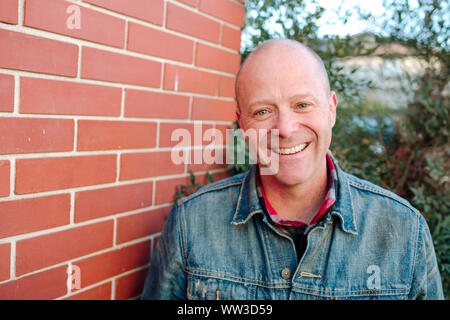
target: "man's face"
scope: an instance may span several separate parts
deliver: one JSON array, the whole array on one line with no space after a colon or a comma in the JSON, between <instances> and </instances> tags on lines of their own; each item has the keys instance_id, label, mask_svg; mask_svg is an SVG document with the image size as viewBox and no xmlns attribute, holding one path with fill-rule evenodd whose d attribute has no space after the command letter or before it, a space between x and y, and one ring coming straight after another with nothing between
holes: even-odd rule
<instances>
[{"instance_id":1,"label":"man's face","mask_svg":"<svg viewBox=\"0 0 450 320\"><path fill-rule=\"evenodd\" d=\"M269 135L275 133L278 128L279 148L271 148L279 158L278 171L273 177L281 184L291 186L305 183L324 174L326 167L326 153L331 143L332 131L335 122L337 101L334 92L329 92L317 61L308 53L300 54L294 50L275 50L269 49L268 52L259 53L248 62L240 77L238 102L240 107L238 118L241 128L245 131L249 129L266 129Z\"/></svg>"}]
</instances>

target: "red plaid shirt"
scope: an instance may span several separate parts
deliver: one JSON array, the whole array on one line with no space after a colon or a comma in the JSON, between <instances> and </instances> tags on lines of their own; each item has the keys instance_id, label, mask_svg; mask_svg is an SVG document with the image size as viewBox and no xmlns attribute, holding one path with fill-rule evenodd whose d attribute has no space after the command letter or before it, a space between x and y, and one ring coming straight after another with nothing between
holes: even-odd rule
<instances>
[{"instance_id":1,"label":"red plaid shirt","mask_svg":"<svg viewBox=\"0 0 450 320\"><path fill-rule=\"evenodd\" d=\"M331 158L328 153L326 155L328 178L327 188L328 190L325 198L318 212L309 225L315 224L331 207L336 201L336 169L332 159ZM260 176L261 175L257 174L257 187L260 188L263 199L268 212L271 219L275 226L277 226L281 231L285 231L284 230L283 226L294 226L296 227L301 226L306 224L299 221L295 221L283 220L278 214L274 208L272 207L265 194L260 180Z\"/></svg>"}]
</instances>

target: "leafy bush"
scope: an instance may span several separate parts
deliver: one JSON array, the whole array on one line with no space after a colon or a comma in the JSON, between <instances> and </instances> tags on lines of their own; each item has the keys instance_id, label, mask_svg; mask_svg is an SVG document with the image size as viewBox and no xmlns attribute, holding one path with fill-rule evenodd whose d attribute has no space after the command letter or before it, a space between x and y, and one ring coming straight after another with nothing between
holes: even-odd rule
<instances>
[{"instance_id":1,"label":"leafy bush","mask_svg":"<svg viewBox=\"0 0 450 320\"><path fill-rule=\"evenodd\" d=\"M431 232L436 252L438 264L439 264L445 292L448 298L449 294L450 282L450 217L448 214L450 210L450 201L448 189L449 181L448 177L442 165L442 159L437 159L433 160L427 155L425 170L426 174L424 183L415 182L410 189L413 195L411 202L417 208L425 215L431 228Z\"/></svg>"},{"instance_id":2,"label":"leafy bush","mask_svg":"<svg viewBox=\"0 0 450 320\"><path fill-rule=\"evenodd\" d=\"M233 138L230 143L227 147L232 155L232 163L228 163L228 168L233 175L248 171L250 169L251 165L250 161L251 157L249 150L248 144L240 133L240 128L237 120L233 125L233 131L234 129ZM245 161L240 163L239 159L240 159L238 155L245 155L240 157Z\"/></svg>"},{"instance_id":3,"label":"leafy bush","mask_svg":"<svg viewBox=\"0 0 450 320\"><path fill-rule=\"evenodd\" d=\"M405 198L424 215L430 228L431 233L443 282L444 292L449 299L450 289L450 199L449 194L450 180L448 175L449 169L449 147L431 148L425 139L419 139L420 133L412 135L410 130L404 130L412 125L408 115L415 114L404 111L393 112L388 109L372 109L367 106L362 105L358 107L341 108L338 113L331 149L343 169L348 172L379 185L396 193ZM372 125L367 124L367 119L372 119ZM425 124L430 118L421 118ZM411 109L416 105L410 105ZM441 135L438 140L442 139Z\"/></svg>"}]
</instances>

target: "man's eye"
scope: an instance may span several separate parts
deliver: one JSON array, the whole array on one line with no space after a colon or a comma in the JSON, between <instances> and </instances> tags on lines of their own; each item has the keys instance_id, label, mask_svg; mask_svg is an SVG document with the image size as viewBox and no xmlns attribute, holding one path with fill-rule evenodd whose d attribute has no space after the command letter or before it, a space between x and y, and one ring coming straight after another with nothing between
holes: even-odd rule
<instances>
[{"instance_id":1,"label":"man's eye","mask_svg":"<svg viewBox=\"0 0 450 320\"><path fill-rule=\"evenodd\" d=\"M267 114L269 112L266 110L262 110L258 111L254 114L257 116L263 116Z\"/></svg>"},{"instance_id":2,"label":"man's eye","mask_svg":"<svg viewBox=\"0 0 450 320\"><path fill-rule=\"evenodd\" d=\"M296 108L299 109L304 109L308 107L308 104L304 103L300 103L296 105Z\"/></svg>"}]
</instances>

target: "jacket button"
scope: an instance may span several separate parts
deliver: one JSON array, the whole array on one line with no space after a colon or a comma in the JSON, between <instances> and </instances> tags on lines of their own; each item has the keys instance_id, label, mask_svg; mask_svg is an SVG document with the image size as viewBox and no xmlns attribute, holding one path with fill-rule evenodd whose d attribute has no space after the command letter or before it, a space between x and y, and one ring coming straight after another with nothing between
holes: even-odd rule
<instances>
[{"instance_id":1,"label":"jacket button","mask_svg":"<svg viewBox=\"0 0 450 320\"><path fill-rule=\"evenodd\" d=\"M288 279L290 278L291 274L291 272L289 268L286 268L282 270L281 274L282 278L287 280Z\"/></svg>"}]
</instances>

